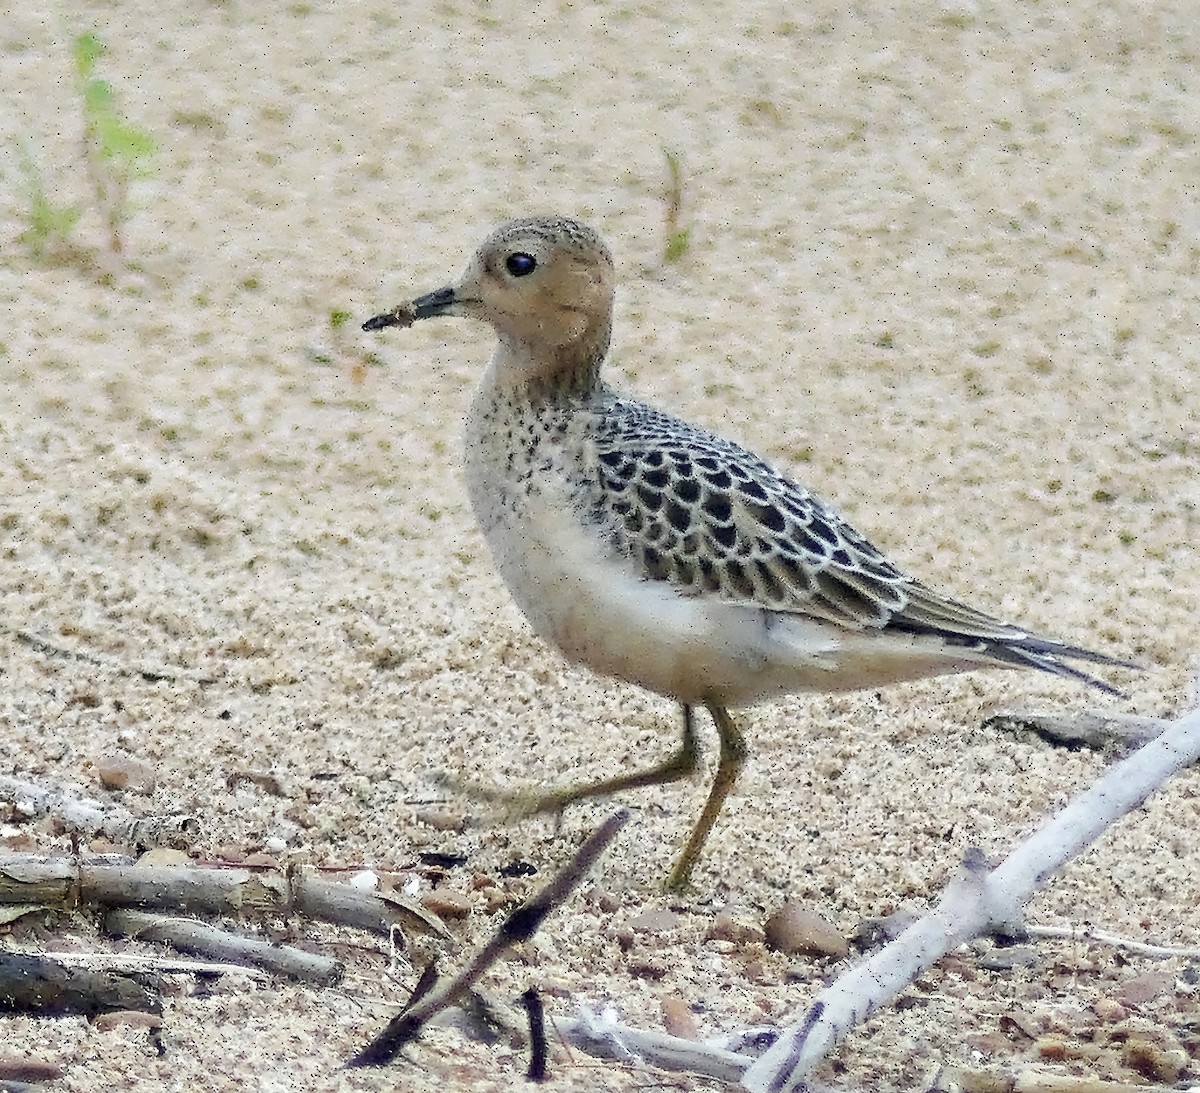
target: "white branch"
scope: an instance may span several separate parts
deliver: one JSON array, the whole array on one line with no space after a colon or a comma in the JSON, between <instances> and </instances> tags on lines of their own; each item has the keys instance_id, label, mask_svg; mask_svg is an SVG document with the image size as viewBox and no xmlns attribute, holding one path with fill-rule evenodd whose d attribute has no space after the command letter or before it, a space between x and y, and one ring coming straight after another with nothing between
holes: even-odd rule
<instances>
[{"instance_id":1,"label":"white branch","mask_svg":"<svg viewBox=\"0 0 1200 1093\"><path fill-rule=\"evenodd\" d=\"M805 1076L867 1016L903 990L913 979L948 951L978 935L1021 930L1020 910L1035 890L1125 814L1134 809L1182 768L1200 759L1200 709L1164 726L1163 734L1126 759L1111 766L1099 780L1045 824L990 873L979 854L969 855L962 872L947 888L933 911L872 957L843 975L814 1001L798 1024L781 1032L765 1027L744 1029L700 1043L619 1024L612 1013L598 1014L581 1007L578 1017L555 1022L562 1039L594 1055L633 1064L651 1064L667 1070L691 1072L742 1085L755 1093L796 1093L805 1088ZM1126 942L1091 930L1086 935L1107 943ZM1128 944L1131 948L1160 956L1159 947Z\"/></svg>"},{"instance_id":2,"label":"white branch","mask_svg":"<svg viewBox=\"0 0 1200 1093\"><path fill-rule=\"evenodd\" d=\"M731 1083L738 1081L753 1060L753 1056L730 1050L717 1041L693 1041L664 1033L622 1025L611 1011L597 1012L581 1006L578 1017L555 1019L554 1028L564 1041L597 1057L610 1058L626 1064L651 1064L667 1070L699 1074ZM769 1037L774 1038L774 1030L765 1030Z\"/></svg>"},{"instance_id":3,"label":"white branch","mask_svg":"<svg viewBox=\"0 0 1200 1093\"><path fill-rule=\"evenodd\" d=\"M799 1024L784 1031L770 1049L747 1070L742 1084L754 1093L793 1093L804 1088L804 1076L859 1023L948 951L972 937L999 930L1012 933L1020 928L1020 909L1033 892L1116 821L1135 808L1177 772L1200 757L1200 709L1168 725L1162 735L1112 767L1093 786L1073 800L989 874L975 857L967 861L963 874L950 885L931 914L914 924L892 943L835 982L814 1001Z\"/></svg>"}]
</instances>

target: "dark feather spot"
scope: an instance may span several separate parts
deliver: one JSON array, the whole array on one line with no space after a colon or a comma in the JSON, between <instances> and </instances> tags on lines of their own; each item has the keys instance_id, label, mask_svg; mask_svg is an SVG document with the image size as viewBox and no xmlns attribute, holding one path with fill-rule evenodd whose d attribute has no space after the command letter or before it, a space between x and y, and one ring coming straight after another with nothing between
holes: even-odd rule
<instances>
[{"instance_id":1,"label":"dark feather spot","mask_svg":"<svg viewBox=\"0 0 1200 1093\"><path fill-rule=\"evenodd\" d=\"M625 460L623 453L616 451L608 451L599 453L599 460L606 466L614 469L620 467Z\"/></svg>"},{"instance_id":2,"label":"dark feather spot","mask_svg":"<svg viewBox=\"0 0 1200 1093\"><path fill-rule=\"evenodd\" d=\"M723 549L728 550L733 547L737 537L737 532L735 526L717 524L710 526L707 530L713 541Z\"/></svg>"},{"instance_id":3,"label":"dark feather spot","mask_svg":"<svg viewBox=\"0 0 1200 1093\"><path fill-rule=\"evenodd\" d=\"M727 581L738 595L746 599L753 599L755 594L754 584L739 562L729 560L724 567L724 573Z\"/></svg>"},{"instance_id":4,"label":"dark feather spot","mask_svg":"<svg viewBox=\"0 0 1200 1093\"><path fill-rule=\"evenodd\" d=\"M785 593L782 585L772 569L765 562L758 560L754 564L759 580L760 587L767 599L774 603L782 602L785 598Z\"/></svg>"},{"instance_id":5,"label":"dark feather spot","mask_svg":"<svg viewBox=\"0 0 1200 1093\"><path fill-rule=\"evenodd\" d=\"M669 571L660 552L652 547L644 547L642 553L643 561L648 577L654 580L666 580L669 576Z\"/></svg>"},{"instance_id":6,"label":"dark feather spot","mask_svg":"<svg viewBox=\"0 0 1200 1093\"><path fill-rule=\"evenodd\" d=\"M679 499L685 503L689 504L693 504L699 499L701 492L701 486L693 479L684 479L676 483L675 492Z\"/></svg>"},{"instance_id":7,"label":"dark feather spot","mask_svg":"<svg viewBox=\"0 0 1200 1093\"><path fill-rule=\"evenodd\" d=\"M692 533L687 535L681 540L679 548L680 553L688 557L696 555L700 547L701 543L699 535Z\"/></svg>"},{"instance_id":8,"label":"dark feather spot","mask_svg":"<svg viewBox=\"0 0 1200 1093\"><path fill-rule=\"evenodd\" d=\"M718 490L728 490L732 484L732 479L729 473L723 470L717 470L704 476L708 485Z\"/></svg>"},{"instance_id":9,"label":"dark feather spot","mask_svg":"<svg viewBox=\"0 0 1200 1093\"><path fill-rule=\"evenodd\" d=\"M772 531L781 532L785 530L787 524L786 517L772 504L761 504L750 502L745 506L749 513L761 523Z\"/></svg>"},{"instance_id":10,"label":"dark feather spot","mask_svg":"<svg viewBox=\"0 0 1200 1093\"><path fill-rule=\"evenodd\" d=\"M827 562L832 550L829 543L812 535L807 529L795 536L795 541L798 546L817 560L821 564Z\"/></svg>"},{"instance_id":11,"label":"dark feather spot","mask_svg":"<svg viewBox=\"0 0 1200 1093\"><path fill-rule=\"evenodd\" d=\"M802 593L808 593L811 589L811 578L807 570L795 559L785 556L777 561L776 568L789 583L798 591Z\"/></svg>"},{"instance_id":12,"label":"dark feather spot","mask_svg":"<svg viewBox=\"0 0 1200 1093\"><path fill-rule=\"evenodd\" d=\"M642 476L642 481L647 485L657 489L662 489L666 487L670 481L671 475L667 469L663 468L659 468L645 472Z\"/></svg>"},{"instance_id":13,"label":"dark feather spot","mask_svg":"<svg viewBox=\"0 0 1200 1093\"><path fill-rule=\"evenodd\" d=\"M716 565L708 558L702 556L696 559L700 572L704 589L711 592L719 589L720 585L720 581L716 572Z\"/></svg>"},{"instance_id":14,"label":"dark feather spot","mask_svg":"<svg viewBox=\"0 0 1200 1093\"><path fill-rule=\"evenodd\" d=\"M884 621L878 604L861 592L830 574L820 574L817 579L817 591L823 600L854 620L877 625Z\"/></svg>"},{"instance_id":15,"label":"dark feather spot","mask_svg":"<svg viewBox=\"0 0 1200 1093\"><path fill-rule=\"evenodd\" d=\"M657 512L661 506L663 498L661 493L639 484L637 491L639 497L643 504L651 511Z\"/></svg>"},{"instance_id":16,"label":"dark feather spot","mask_svg":"<svg viewBox=\"0 0 1200 1093\"><path fill-rule=\"evenodd\" d=\"M836 546L841 542L837 533L827 520L815 511L811 514L811 519L807 529L809 533L831 547Z\"/></svg>"},{"instance_id":17,"label":"dark feather spot","mask_svg":"<svg viewBox=\"0 0 1200 1093\"><path fill-rule=\"evenodd\" d=\"M665 511L666 520L679 532L686 532L691 525L691 513L687 508L673 501L668 501Z\"/></svg>"},{"instance_id":18,"label":"dark feather spot","mask_svg":"<svg viewBox=\"0 0 1200 1093\"><path fill-rule=\"evenodd\" d=\"M722 495L709 493L705 498L702 504L704 511L715 520L725 524L732 518L732 508L728 499Z\"/></svg>"},{"instance_id":19,"label":"dark feather spot","mask_svg":"<svg viewBox=\"0 0 1200 1093\"><path fill-rule=\"evenodd\" d=\"M740 483L738 489L741 494L763 502L768 500L767 494L759 482L749 479Z\"/></svg>"},{"instance_id":20,"label":"dark feather spot","mask_svg":"<svg viewBox=\"0 0 1200 1093\"><path fill-rule=\"evenodd\" d=\"M646 465L653 468L662 466L664 459L664 453L658 450L652 450L644 454L643 460Z\"/></svg>"}]
</instances>

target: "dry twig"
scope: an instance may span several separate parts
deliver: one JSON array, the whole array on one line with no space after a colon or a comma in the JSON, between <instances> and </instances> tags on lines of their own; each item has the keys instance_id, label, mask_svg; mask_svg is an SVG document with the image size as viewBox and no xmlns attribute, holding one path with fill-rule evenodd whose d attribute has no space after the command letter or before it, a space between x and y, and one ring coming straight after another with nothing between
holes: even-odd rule
<instances>
[{"instance_id":1,"label":"dry twig","mask_svg":"<svg viewBox=\"0 0 1200 1093\"><path fill-rule=\"evenodd\" d=\"M466 968L447 985L426 995L397 1014L379 1034L348 1062L349 1067L380 1066L392 1061L404 1047L418 1037L423 1026L432 1018L453 1004L477 982L508 948L531 938L549 913L562 904L629 818L629 810L621 809L602 824L581 845L571 861L545 887L514 910L486 944L473 956Z\"/></svg>"},{"instance_id":2,"label":"dry twig","mask_svg":"<svg viewBox=\"0 0 1200 1093\"><path fill-rule=\"evenodd\" d=\"M161 847L189 849L201 838L202 830L199 821L190 815L136 817L122 809L116 808L57 789L49 789L9 776L0 776L0 799L11 803L18 812L31 817L51 816L69 830L85 838L100 836L117 845L138 849Z\"/></svg>"},{"instance_id":3,"label":"dry twig","mask_svg":"<svg viewBox=\"0 0 1200 1093\"><path fill-rule=\"evenodd\" d=\"M297 980L328 986L336 984L344 976L344 967L340 962L290 946L245 937L196 921L126 909L112 910L104 918L104 929L113 935L163 943L182 951L239 964L248 964Z\"/></svg>"},{"instance_id":4,"label":"dry twig","mask_svg":"<svg viewBox=\"0 0 1200 1093\"><path fill-rule=\"evenodd\" d=\"M186 681L204 685L215 683L217 679L191 669L132 666L60 645L30 631L17 628L9 628L8 632L19 642L47 656L77 661L125 676L136 676L148 682L175 682Z\"/></svg>"},{"instance_id":5,"label":"dry twig","mask_svg":"<svg viewBox=\"0 0 1200 1093\"><path fill-rule=\"evenodd\" d=\"M177 913L201 913L243 916L249 914L295 914L387 935L394 928L450 939L450 933L438 917L397 893L378 893L327 882L305 871L288 874L269 869L93 864L71 860L12 855L0 858L0 905L133 907Z\"/></svg>"}]
</instances>

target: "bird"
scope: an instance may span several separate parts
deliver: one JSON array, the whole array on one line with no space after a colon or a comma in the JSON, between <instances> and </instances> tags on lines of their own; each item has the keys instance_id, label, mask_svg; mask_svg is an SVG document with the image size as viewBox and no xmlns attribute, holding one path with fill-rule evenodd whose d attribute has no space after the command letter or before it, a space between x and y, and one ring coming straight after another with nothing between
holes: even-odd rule
<instances>
[{"instance_id":1,"label":"bird","mask_svg":"<svg viewBox=\"0 0 1200 1093\"><path fill-rule=\"evenodd\" d=\"M1070 662L1136 668L1131 662L1037 634L945 596L900 569L824 501L743 446L614 389L601 375L612 337L616 280L612 253L596 231L576 218L556 215L517 218L502 224L483 241L458 280L368 319L362 329L376 331L440 317L468 317L493 327L495 350L470 402L463 433L468 496L496 568L535 633L571 662L677 701L683 713L680 747L655 767L531 796L493 791L526 813L561 810L580 799L673 782L696 773L702 763L694 715L704 706L718 731L719 757L707 799L666 881L668 891L684 890L747 755L746 739L731 711L793 693L850 691L987 667L1032 668L1122 693Z\"/></svg>"}]
</instances>

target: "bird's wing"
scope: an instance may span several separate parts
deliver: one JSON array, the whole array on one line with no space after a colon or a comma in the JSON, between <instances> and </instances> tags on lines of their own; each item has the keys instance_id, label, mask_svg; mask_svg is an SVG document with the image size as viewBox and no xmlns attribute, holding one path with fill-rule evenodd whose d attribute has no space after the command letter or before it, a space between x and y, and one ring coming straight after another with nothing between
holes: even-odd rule
<instances>
[{"instance_id":1,"label":"bird's wing","mask_svg":"<svg viewBox=\"0 0 1200 1093\"><path fill-rule=\"evenodd\" d=\"M908 605L916 584L819 499L737 444L641 404L622 400L603 419L595 434L593 503L602 510L597 514L616 547L650 579L669 581L688 594L707 596L781 612L806 614L854 629L884 626ZM965 610L961 622L983 624L986 617Z\"/></svg>"},{"instance_id":2,"label":"bird's wing","mask_svg":"<svg viewBox=\"0 0 1200 1093\"><path fill-rule=\"evenodd\" d=\"M854 630L881 629L939 637L947 643L982 653L995 662L1036 668L1113 688L1060 661L1060 656L1129 667L1128 662L1036 634L938 594L894 566L862 535L818 498L739 445L640 403L617 399L594 434L594 476L591 503L613 546L648 579L671 582L684 595L709 596L770 611L808 616Z\"/></svg>"},{"instance_id":3,"label":"bird's wing","mask_svg":"<svg viewBox=\"0 0 1200 1093\"><path fill-rule=\"evenodd\" d=\"M594 501L617 549L637 565L648 579L669 581L686 592L777 611L810 615L853 629L883 628L894 621L909 630L944 631L988 641L1020 640L1028 632L937 594L901 571L852 526L818 498L739 445L640 403L618 399L596 432Z\"/></svg>"}]
</instances>

